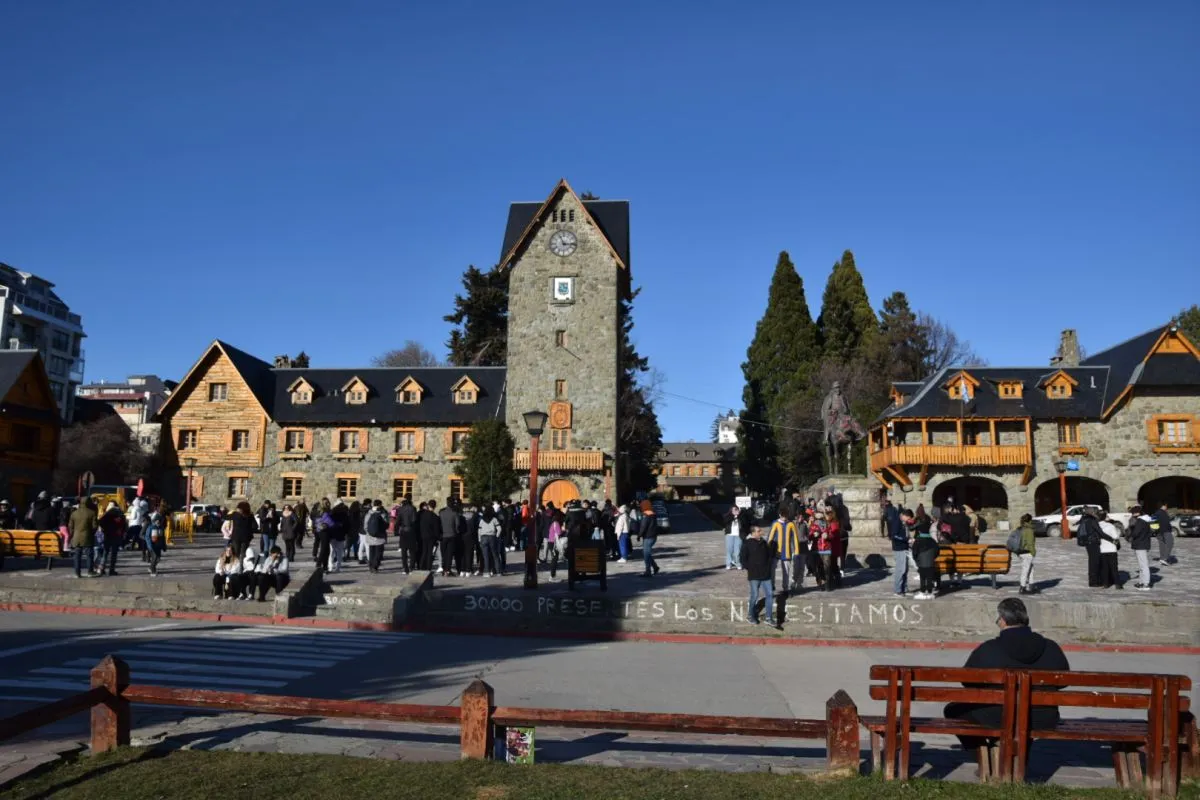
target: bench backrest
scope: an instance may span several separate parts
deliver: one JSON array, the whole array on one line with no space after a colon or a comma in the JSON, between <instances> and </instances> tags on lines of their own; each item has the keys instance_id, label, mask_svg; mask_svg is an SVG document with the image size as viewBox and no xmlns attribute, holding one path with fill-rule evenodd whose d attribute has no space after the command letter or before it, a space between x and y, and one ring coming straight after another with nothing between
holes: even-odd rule
<instances>
[{"instance_id":1,"label":"bench backrest","mask_svg":"<svg viewBox=\"0 0 1200 800\"><path fill-rule=\"evenodd\" d=\"M8 530L0 530L0 551L9 556L29 556L37 558L45 558L61 556L63 552L61 535L56 531Z\"/></svg>"},{"instance_id":2,"label":"bench backrest","mask_svg":"<svg viewBox=\"0 0 1200 800\"><path fill-rule=\"evenodd\" d=\"M968 544L940 545L936 559L936 565L940 573L961 573L968 574L977 573L1008 572L1011 565L1011 554L1006 547L998 545Z\"/></svg>"}]
</instances>

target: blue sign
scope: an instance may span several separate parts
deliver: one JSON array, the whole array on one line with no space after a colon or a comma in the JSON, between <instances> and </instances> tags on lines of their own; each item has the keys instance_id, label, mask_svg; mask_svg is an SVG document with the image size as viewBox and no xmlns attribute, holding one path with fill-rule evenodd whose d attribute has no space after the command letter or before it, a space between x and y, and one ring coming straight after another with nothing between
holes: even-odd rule
<instances>
[{"instance_id":1,"label":"blue sign","mask_svg":"<svg viewBox=\"0 0 1200 800\"><path fill-rule=\"evenodd\" d=\"M1074 460L1068 460L1066 466L1067 471L1079 471L1080 469L1079 462Z\"/></svg>"}]
</instances>

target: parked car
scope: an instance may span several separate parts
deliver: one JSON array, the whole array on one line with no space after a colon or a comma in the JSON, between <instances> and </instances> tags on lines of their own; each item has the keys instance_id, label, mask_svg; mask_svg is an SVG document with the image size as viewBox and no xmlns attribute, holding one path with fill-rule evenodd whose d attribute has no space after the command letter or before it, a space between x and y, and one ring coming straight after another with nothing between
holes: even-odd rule
<instances>
[{"instance_id":1,"label":"parked car","mask_svg":"<svg viewBox=\"0 0 1200 800\"><path fill-rule=\"evenodd\" d=\"M670 533L671 527L669 514L665 503L660 500L653 500L652 504L655 514L657 527L660 533Z\"/></svg>"},{"instance_id":2,"label":"parked car","mask_svg":"<svg viewBox=\"0 0 1200 800\"><path fill-rule=\"evenodd\" d=\"M1173 526L1176 530L1178 535L1190 537L1200 537L1200 514L1187 513L1176 516L1173 522Z\"/></svg>"},{"instance_id":3,"label":"parked car","mask_svg":"<svg viewBox=\"0 0 1200 800\"><path fill-rule=\"evenodd\" d=\"M1041 536L1060 537L1062 513L1060 509L1051 513L1038 516L1033 519L1035 535ZM1073 535L1077 531L1084 509L1089 509L1094 515L1104 510L1100 505L1080 504L1067 507L1067 518L1070 531ZM1131 515L1126 512L1109 512L1108 518L1122 533L1128 525Z\"/></svg>"},{"instance_id":4,"label":"parked car","mask_svg":"<svg viewBox=\"0 0 1200 800\"><path fill-rule=\"evenodd\" d=\"M215 504L192 504L189 510L194 515L196 530L200 532L215 532L219 530L222 522L220 506Z\"/></svg>"}]
</instances>

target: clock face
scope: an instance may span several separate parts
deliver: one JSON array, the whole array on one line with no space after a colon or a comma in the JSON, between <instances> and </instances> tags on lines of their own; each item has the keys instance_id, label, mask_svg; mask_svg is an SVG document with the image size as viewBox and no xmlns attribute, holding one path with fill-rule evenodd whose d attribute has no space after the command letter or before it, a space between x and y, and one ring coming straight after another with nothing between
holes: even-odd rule
<instances>
[{"instance_id":1,"label":"clock face","mask_svg":"<svg viewBox=\"0 0 1200 800\"><path fill-rule=\"evenodd\" d=\"M564 258L574 252L577 246L577 238L573 232L566 230L557 230L551 236L549 242L549 249L556 255Z\"/></svg>"}]
</instances>

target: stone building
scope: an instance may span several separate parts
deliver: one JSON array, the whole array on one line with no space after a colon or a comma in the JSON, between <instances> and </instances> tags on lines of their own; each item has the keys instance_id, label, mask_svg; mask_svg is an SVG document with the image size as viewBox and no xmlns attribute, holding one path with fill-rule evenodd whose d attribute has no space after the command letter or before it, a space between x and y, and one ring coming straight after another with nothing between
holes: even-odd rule
<instances>
[{"instance_id":1,"label":"stone building","mask_svg":"<svg viewBox=\"0 0 1200 800\"><path fill-rule=\"evenodd\" d=\"M683 442L663 443L659 454L660 466L658 470L657 492L672 493L680 499L731 499L740 492L740 478L737 465L737 449L736 444Z\"/></svg>"},{"instance_id":2,"label":"stone building","mask_svg":"<svg viewBox=\"0 0 1200 800\"><path fill-rule=\"evenodd\" d=\"M499 267L510 276L507 367L372 368L314 369L277 358L274 366L221 341L214 342L171 395L159 415L168 462L176 465L181 499L190 474L193 497L205 502L332 497L442 499L463 491L455 469L469 428L477 419L504 418L518 444L513 463L520 473L529 471L528 433L521 414L534 409L550 414L539 456L539 492L543 501L613 497L618 472L617 415L621 299L629 296L628 202L582 200L561 180L544 202L511 204Z\"/></svg>"},{"instance_id":3,"label":"stone building","mask_svg":"<svg viewBox=\"0 0 1200 800\"><path fill-rule=\"evenodd\" d=\"M1060 508L1059 470L1066 472L1068 503L1096 503L1110 510L1123 510L1136 503L1167 503L1177 509L1200 509L1200 351L1173 323L1147 332L1082 360L1074 331L1066 331L1051 367L947 367L923 383L896 383L892 388L893 404L869 430L870 469L894 500L908 506L939 506L952 497L998 519L1016 520L1023 513L1048 514Z\"/></svg>"}]
</instances>

